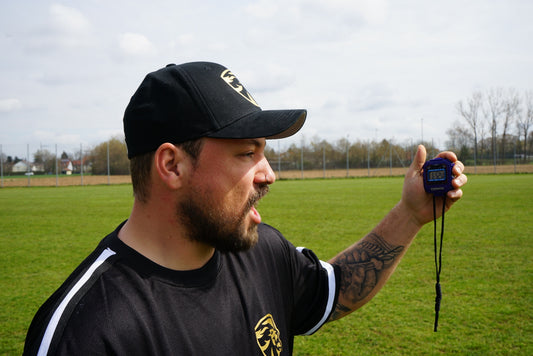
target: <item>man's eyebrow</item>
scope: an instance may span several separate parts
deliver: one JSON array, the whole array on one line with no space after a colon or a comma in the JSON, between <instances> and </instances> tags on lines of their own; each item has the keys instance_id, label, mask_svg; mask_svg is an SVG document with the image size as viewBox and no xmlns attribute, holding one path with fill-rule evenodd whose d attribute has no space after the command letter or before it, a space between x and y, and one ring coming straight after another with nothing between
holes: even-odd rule
<instances>
[{"instance_id":1,"label":"man's eyebrow","mask_svg":"<svg viewBox=\"0 0 533 356\"><path fill-rule=\"evenodd\" d=\"M245 141L249 144L253 145L258 148L260 148L267 144L259 140L255 139L248 139Z\"/></svg>"}]
</instances>

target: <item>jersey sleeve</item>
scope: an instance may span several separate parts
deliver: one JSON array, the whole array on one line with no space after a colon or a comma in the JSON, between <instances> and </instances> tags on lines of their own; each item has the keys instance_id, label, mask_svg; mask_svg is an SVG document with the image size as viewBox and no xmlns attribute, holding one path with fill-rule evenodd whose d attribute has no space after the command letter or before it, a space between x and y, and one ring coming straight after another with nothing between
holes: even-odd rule
<instances>
[{"instance_id":1,"label":"jersey sleeve","mask_svg":"<svg viewBox=\"0 0 533 356\"><path fill-rule=\"evenodd\" d=\"M297 335L310 335L317 331L321 326L325 324L333 311L337 301L338 293L338 278L339 274L335 267L328 263L320 260L313 252L312 250L301 247L297 248L290 242L284 238L280 232L270 226L271 231L276 233L284 246L290 278L290 287L292 294L292 334Z\"/></svg>"},{"instance_id":2,"label":"jersey sleeve","mask_svg":"<svg viewBox=\"0 0 533 356\"><path fill-rule=\"evenodd\" d=\"M84 295L98 279L110 266L109 260L115 255L115 252L109 249L101 250L97 250L86 259L82 263L67 279L63 284L43 305L36 314L29 328L25 342L24 355L34 355L63 354L56 349L62 339L63 333L68 322Z\"/></svg>"},{"instance_id":3,"label":"jersey sleeve","mask_svg":"<svg viewBox=\"0 0 533 356\"><path fill-rule=\"evenodd\" d=\"M294 330L295 334L310 335L317 331L321 326L325 324L333 311L337 301L338 293L338 274L333 266L326 262L319 260L313 251L302 247L297 247L295 257L298 261L295 266L296 272L294 279L295 307L295 325L299 325L298 329Z\"/></svg>"}]
</instances>

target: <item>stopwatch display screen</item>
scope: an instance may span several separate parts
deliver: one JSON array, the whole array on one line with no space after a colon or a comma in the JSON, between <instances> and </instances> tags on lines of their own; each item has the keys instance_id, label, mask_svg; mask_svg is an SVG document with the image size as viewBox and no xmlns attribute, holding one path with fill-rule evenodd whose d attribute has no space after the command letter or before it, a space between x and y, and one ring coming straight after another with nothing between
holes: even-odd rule
<instances>
[{"instance_id":1,"label":"stopwatch display screen","mask_svg":"<svg viewBox=\"0 0 533 356\"><path fill-rule=\"evenodd\" d=\"M431 169L428 170L428 181L430 182L434 182L445 181L446 179L446 170L443 166L443 168Z\"/></svg>"}]
</instances>

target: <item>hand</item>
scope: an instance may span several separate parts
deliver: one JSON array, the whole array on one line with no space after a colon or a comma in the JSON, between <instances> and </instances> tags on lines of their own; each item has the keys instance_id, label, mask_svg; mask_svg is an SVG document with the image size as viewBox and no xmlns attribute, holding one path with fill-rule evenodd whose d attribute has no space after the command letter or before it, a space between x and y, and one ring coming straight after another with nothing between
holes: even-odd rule
<instances>
[{"instance_id":1,"label":"hand","mask_svg":"<svg viewBox=\"0 0 533 356\"><path fill-rule=\"evenodd\" d=\"M419 145L414 159L405 177L400 205L402 209L407 209L416 223L421 226L433 220L433 196L425 191L423 185L422 168L426 160L426 150L423 145ZM467 177L463 174L464 168L463 163L457 160L457 156L452 152L440 152L437 157L445 158L451 161L454 165L452 173L456 176L452 181L453 190L449 191L446 198L446 211L457 201L462 197L463 193L461 189L467 182ZM442 197L437 197L436 205L438 218L442 215Z\"/></svg>"}]
</instances>

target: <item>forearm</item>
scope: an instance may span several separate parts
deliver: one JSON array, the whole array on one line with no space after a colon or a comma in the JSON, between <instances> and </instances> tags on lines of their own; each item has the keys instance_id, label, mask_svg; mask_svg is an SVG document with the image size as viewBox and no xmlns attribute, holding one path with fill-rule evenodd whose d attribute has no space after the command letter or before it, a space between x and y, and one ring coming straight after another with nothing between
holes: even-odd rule
<instances>
[{"instance_id":1,"label":"forearm","mask_svg":"<svg viewBox=\"0 0 533 356\"><path fill-rule=\"evenodd\" d=\"M389 213L369 234L356 243L333 258L330 263L338 266L341 272L339 295L338 302L330 320L334 320L344 316L357 309L370 300L383 286L395 269L399 262L421 227L400 201Z\"/></svg>"}]
</instances>

